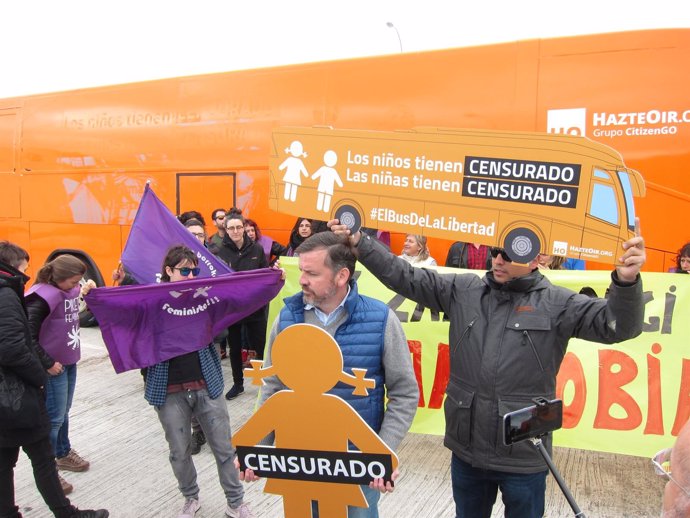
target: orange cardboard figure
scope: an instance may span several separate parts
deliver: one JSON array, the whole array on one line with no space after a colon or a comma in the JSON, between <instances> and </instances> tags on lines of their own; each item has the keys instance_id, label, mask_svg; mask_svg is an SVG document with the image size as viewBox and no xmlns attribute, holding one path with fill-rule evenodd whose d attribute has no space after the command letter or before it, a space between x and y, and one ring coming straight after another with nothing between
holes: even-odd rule
<instances>
[{"instance_id":1,"label":"orange cardboard figure","mask_svg":"<svg viewBox=\"0 0 690 518\"><path fill-rule=\"evenodd\" d=\"M252 360L252 369L245 370L245 376L253 378L253 384L263 385L262 378L276 374L290 390L280 391L269 398L233 437L234 446L254 446L268 435L275 433L275 448L337 452L347 452L349 441L362 452L391 455L393 471L398 467L397 456L344 400L326 393L340 381L355 387L354 393L364 395L374 386L374 381L364 378L366 369L353 369L354 376L343 372L343 360L341 351L333 338L320 328L307 324L297 324L287 328L278 335L273 345L272 357L273 363L269 368L261 369L262 361ZM264 492L282 495L285 518L302 518L311 516L311 500L318 501L319 518L347 518L347 506L368 507L359 485L342 483L268 478Z\"/></svg>"}]
</instances>

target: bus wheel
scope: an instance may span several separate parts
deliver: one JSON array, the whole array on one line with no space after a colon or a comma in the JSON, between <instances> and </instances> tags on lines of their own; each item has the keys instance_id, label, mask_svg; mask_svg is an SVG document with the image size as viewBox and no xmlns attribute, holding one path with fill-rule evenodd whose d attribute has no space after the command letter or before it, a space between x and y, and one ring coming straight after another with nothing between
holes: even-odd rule
<instances>
[{"instance_id":1,"label":"bus wheel","mask_svg":"<svg viewBox=\"0 0 690 518\"><path fill-rule=\"evenodd\" d=\"M528 263L537 257L541 249L539 238L535 232L527 228L517 228L510 231L505 238L503 246L508 256L515 262L524 264Z\"/></svg>"},{"instance_id":2,"label":"bus wheel","mask_svg":"<svg viewBox=\"0 0 690 518\"><path fill-rule=\"evenodd\" d=\"M341 205L336 211L334 217L339 220L340 224L343 224L347 226L353 234L361 228L362 219L357 209L350 205Z\"/></svg>"}]
</instances>

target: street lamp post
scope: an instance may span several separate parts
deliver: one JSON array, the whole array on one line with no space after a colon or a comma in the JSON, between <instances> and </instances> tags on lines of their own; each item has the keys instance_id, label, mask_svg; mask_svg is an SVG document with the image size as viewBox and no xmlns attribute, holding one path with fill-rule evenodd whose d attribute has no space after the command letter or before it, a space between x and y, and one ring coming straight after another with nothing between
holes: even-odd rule
<instances>
[{"instance_id":1,"label":"street lamp post","mask_svg":"<svg viewBox=\"0 0 690 518\"><path fill-rule=\"evenodd\" d=\"M386 25L390 28L394 29L398 38L400 51L402 53L403 51L401 39L399 32L396 26L391 22L386 22Z\"/></svg>"}]
</instances>

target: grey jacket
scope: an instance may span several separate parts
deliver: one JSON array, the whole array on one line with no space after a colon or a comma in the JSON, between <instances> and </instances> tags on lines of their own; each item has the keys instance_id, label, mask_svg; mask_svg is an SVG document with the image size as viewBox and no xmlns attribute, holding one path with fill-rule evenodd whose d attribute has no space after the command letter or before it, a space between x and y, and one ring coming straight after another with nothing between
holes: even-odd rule
<instances>
[{"instance_id":1,"label":"grey jacket","mask_svg":"<svg viewBox=\"0 0 690 518\"><path fill-rule=\"evenodd\" d=\"M505 413L532 405L532 398L540 396L551 399L555 396L556 377L570 338L575 337L608 344L633 338L641 333L644 311L641 279L632 284L618 282L614 272L607 299L591 298L554 285L536 270L524 277L501 284L495 282L491 271L481 278L473 274L443 274L430 270L412 267L391 254L374 241L363 236L358 246L360 262L389 288L408 298L445 314L449 318L450 376L444 406L446 422L445 445L462 460L480 468L519 473L532 473L547 469L542 457L529 440L506 447L503 442L502 419ZM543 442L551 452L551 436Z\"/></svg>"}]
</instances>

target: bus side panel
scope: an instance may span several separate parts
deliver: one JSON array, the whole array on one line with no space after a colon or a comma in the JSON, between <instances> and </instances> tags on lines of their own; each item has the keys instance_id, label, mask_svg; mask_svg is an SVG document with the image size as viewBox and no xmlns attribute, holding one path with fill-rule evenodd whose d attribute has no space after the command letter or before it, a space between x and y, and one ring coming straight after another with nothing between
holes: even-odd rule
<instances>
[{"instance_id":1,"label":"bus side panel","mask_svg":"<svg viewBox=\"0 0 690 518\"><path fill-rule=\"evenodd\" d=\"M63 223L35 222L31 225L31 262L35 273L42 266L51 253L57 249L72 249L86 252L95 262L106 282L110 279L111 271L116 268L122 244L119 225L99 224L84 224L76 225Z\"/></svg>"},{"instance_id":2,"label":"bus side panel","mask_svg":"<svg viewBox=\"0 0 690 518\"><path fill-rule=\"evenodd\" d=\"M579 124L560 124L553 130L583 135L612 147L621 153L627 166L640 171L648 185L646 197L635 200L636 210L642 221L642 230L655 247L677 250L690 235L677 232L674 222L685 220L690 200L690 182L686 179L690 159L690 106L687 93L690 82L690 67L686 66L690 44L690 31L662 31L601 35L594 40L575 38L543 39L539 80L538 129L547 128L547 116L558 117L560 109L580 109ZM653 183L662 185L675 193L654 192ZM646 134L645 130L658 130L660 134Z\"/></svg>"}]
</instances>

